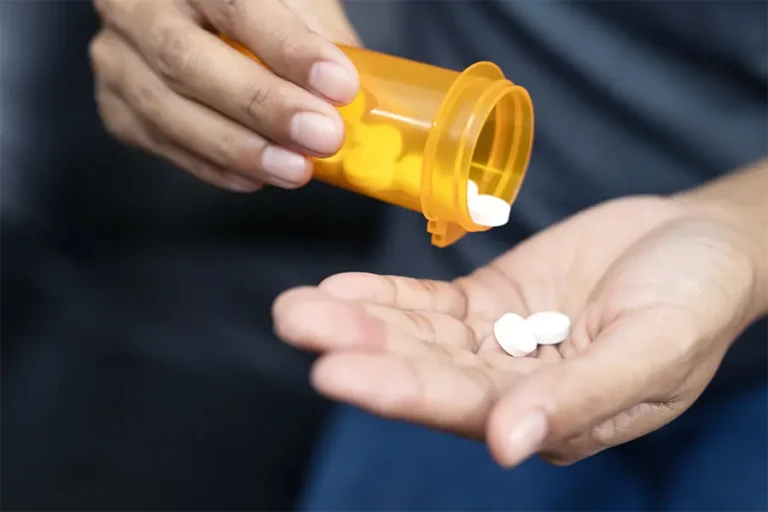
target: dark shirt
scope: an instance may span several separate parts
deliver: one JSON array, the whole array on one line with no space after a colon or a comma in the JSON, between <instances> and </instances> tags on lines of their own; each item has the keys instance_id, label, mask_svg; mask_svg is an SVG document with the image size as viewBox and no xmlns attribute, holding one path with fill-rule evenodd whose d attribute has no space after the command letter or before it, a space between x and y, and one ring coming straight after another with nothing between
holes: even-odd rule
<instances>
[{"instance_id":1,"label":"dark shirt","mask_svg":"<svg viewBox=\"0 0 768 512\"><path fill-rule=\"evenodd\" d=\"M529 89L535 108L534 149L528 173L508 226L480 235L469 235L450 249L430 249L424 221L418 215L392 208L386 262L394 272L444 278L459 275L483 264L526 237L582 209L614 197L641 193L666 194L684 190L768 155L767 77L768 71L767 3L761 2L551 2L454 1L448 2L398 2L392 15L401 25L399 36L371 33L371 44L409 58L459 70L481 59L497 63L511 80ZM714 387L719 389L766 378L766 323L762 321L734 345Z\"/></svg>"}]
</instances>

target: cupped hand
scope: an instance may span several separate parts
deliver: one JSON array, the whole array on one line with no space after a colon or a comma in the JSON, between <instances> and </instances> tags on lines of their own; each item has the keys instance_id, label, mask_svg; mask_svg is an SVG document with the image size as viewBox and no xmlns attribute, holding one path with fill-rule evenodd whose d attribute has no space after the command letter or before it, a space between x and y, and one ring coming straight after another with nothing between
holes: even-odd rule
<instances>
[{"instance_id":1,"label":"cupped hand","mask_svg":"<svg viewBox=\"0 0 768 512\"><path fill-rule=\"evenodd\" d=\"M352 101L360 85L354 65L331 41L355 45L357 38L337 0L95 0L95 4L104 25L93 41L90 48L100 114L108 130L123 142L157 153L209 183L235 191L248 192L259 189L263 183L289 188L299 187L311 178L311 163L307 156L331 156L343 144L344 125L335 107ZM270 68L266 69L225 44L213 32L222 33L244 44Z\"/></svg>"},{"instance_id":2,"label":"cupped hand","mask_svg":"<svg viewBox=\"0 0 768 512\"><path fill-rule=\"evenodd\" d=\"M668 423L690 406L708 384L733 339L759 312L754 299L755 268L749 240L742 235L737 221L670 198L633 197L599 205L540 233L474 273L449 283L360 273L333 275L316 288L299 288L283 293L272 306L276 333L289 344L322 353L313 370L312 383L322 394L386 417L411 421L487 441L492 454L500 464L511 467L537 451L553 463L569 463L642 435ZM514 358L502 352L494 338L491 326L504 312L529 313L552 309L568 314L573 321L571 337L559 346L541 346L528 358Z\"/></svg>"}]
</instances>

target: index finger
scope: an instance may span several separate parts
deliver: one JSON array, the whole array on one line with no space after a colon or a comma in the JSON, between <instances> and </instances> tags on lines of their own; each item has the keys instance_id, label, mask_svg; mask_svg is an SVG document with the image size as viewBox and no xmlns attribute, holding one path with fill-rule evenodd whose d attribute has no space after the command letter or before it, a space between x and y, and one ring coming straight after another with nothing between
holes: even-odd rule
<instances>
[{"instance_id":1,"label":"index finger","mask_svg":"<svg viewBox=\"0 0 768 512\"><path fill-rule=\"evenodd\" d=\"M282 79L231 47L214 35L202 29L189 14L181 11L171 2L135 2L140 5L110 13L110 18L141 52L147 62L174 91L211 107L279 144L299 152L316 156L329 156L338 150L343 140L344 126L338 111L329 103L296 85ZM208 2L216 5L224 2ZM116 2L130 4L134 2Z\"/></svg>"},{"instance_id":2,"label":"index finger","mask_svg":"<svg viewBox=\"0 0 768 512\"><path fill-rule=\"evenodd\" d=\"M356 68L349 58L335 45L309 28L293 11L280 0L261 0L257 2L246 0L213 1L209 0L192 0L192 5L203 14L218 30L247 47L277 75L316 93L337 104L346 104L353 100L359 88L359 81Z\"/></svg>"}]
</instances>

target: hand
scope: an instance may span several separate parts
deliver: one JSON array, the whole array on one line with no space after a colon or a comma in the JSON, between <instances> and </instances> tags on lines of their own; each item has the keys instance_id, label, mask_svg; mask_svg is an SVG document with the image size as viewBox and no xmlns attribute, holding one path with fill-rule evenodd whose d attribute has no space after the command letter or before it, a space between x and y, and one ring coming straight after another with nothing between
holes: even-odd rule
<instances>
[{"instance_id":1,"label":"hand","mask_svg":"<svg viewBox=\"0 0 768 512\"><path fill-rule=\"evenodd\" d=\"M537 451L553 463L569 463L652 431L673 420L692 404L711 379L733 339L766 308L756 290L755 235L745 235L740 220L672 198L634 197L599 205L542 232L472 274L449 283L356 273L332 276L316 288L299 288L282 294L272 308L277 335L295 346L323 353L312 372L313 385L323 394L389 418L402 419L486 440L498 463L511 467ZM543 309L566 312L573 321L571 337L559 346L542 346L529 358L513 358L502 352L492 334L493 322L507 311L526 315Z\"/></svg>"},{"instance_id":2,"label":"hand","mask_svg":"<svg viewBox=\"0 0 768 512\"><path fill-rule=\"evenodd\" d=\"M253 192L266 183L291 189L305 184L311 178L311 163L304 155L325 157L334 154L342 144L345 126L334 106L351 102L360 85L354 64L328 39L354 45L357 40L337 0L150 0L96 0L96 6L104 25L90 46L100 113L108 130L121 140L164 157L209 183L235 191ZM206 28L222 33L246 45L269 67L270 71L228 46Z\"/></svg>"}]
</instances>

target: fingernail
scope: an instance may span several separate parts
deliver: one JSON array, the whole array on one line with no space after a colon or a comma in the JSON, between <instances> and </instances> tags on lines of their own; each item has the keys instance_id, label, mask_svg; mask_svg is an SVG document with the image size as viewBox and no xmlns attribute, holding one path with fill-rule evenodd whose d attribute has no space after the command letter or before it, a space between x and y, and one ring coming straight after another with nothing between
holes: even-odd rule
<instances>
[{"instance_id":1,"label":"fingernail","mask_svg":"<svg viewBox=\"0 0 768 512\"><path fill-rule=\"evenodd\" d=\"M547 434L547 417L542 411L532 411L522 416L510 433L508 437L508 445L506 461L508 466L513 466L518 464L533 454L539 449Z\"/></svg>"},{"instance_id":2,"label":"fingernail","mask_svg":"<svg viewBox=\"0 0 768 512\"><path fill-rule=\"evenodd\" d=\"M268 146L262 153L262 169L274 178L270 181L278 185L284 184L299 185L304 183L310 170L310 166L306 158L296 153L277 146Z\"/></svg>"},{"instance_id":3,"label":"fingernail","mask_svg":"<svg viewBox=\"0 0 768 512\"><path fill-rule=\"evenodd\" d=\"M309 82L310 87L319 94L334 102L341 103L346 103L353 100L357 92L358 84L358 80L343 67L337 64L330 62L317 62L312 67L310 71Z\"/></svg>"},{"instance_id":4,"label":"fingernail","mask_svg":"<svg viewBox=\"0 0 768 512\"><path fill-rule=\"evenodd\" d=\"M244 192L242 193L254 192L262 188L262 184L231 172L224 171L223 175L230 190L237 192Z\"/></svg>"},{"instance_id":5,"label":"fingernail","mask_svg":"<svg viewBox=\"0 0 768 512\"><path fill-rule=\"evenodd\" d=\"M342 135L340 127L335 121L321 114L308 112L295 114L291 122L291 135L294 142L312 151L319 153L331 153L338 149L342 142Z\"/></svg>"}]
</instances>

